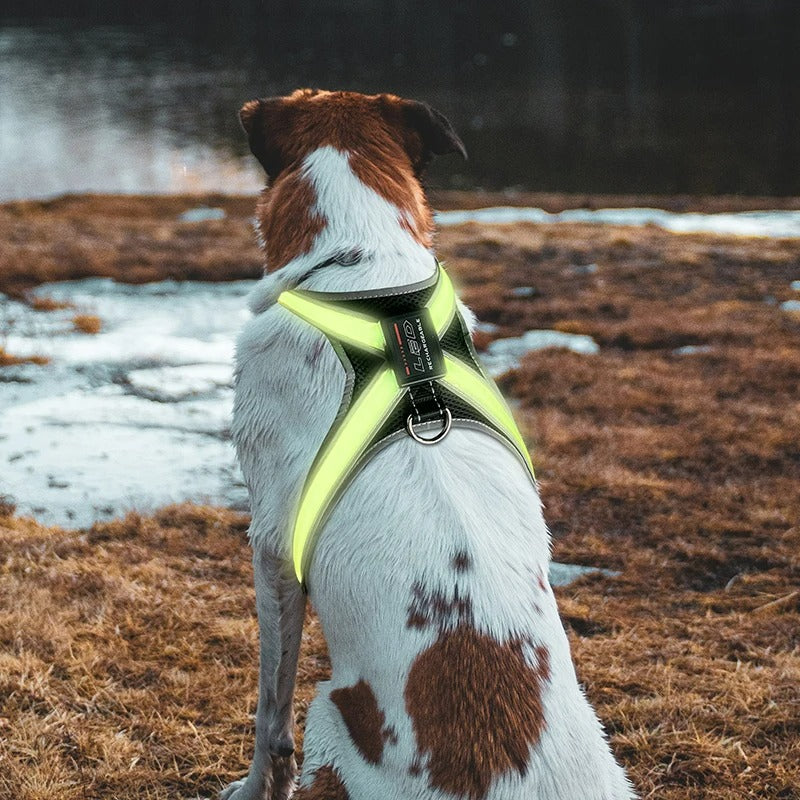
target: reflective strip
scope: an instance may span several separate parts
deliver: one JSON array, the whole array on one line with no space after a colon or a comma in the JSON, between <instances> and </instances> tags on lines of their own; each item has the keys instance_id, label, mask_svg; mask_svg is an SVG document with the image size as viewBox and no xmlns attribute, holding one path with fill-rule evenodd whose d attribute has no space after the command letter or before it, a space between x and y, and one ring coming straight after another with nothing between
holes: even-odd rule
<instances>
[{"instance_id":1,"label":"reflective strip","mask_svg":"<svg viewBox=\"0 0 800 800\"><path fill-rule=\"evenodd\" d=\"M354 465L371 443L373 438L406 391L398 388L392 367L383 367L370 381L349 408L334 435L326 442L309 474L301 496L293 533L293 559L296 576L302 585L306 566L304 555L307 549L310 556L317 526Z\"/></svg>"},{"instance_id":2,"label":"reflective strip","mask_svg":"<svg viewBox=\"0 0 800 800\"><path fill-rule=\"evenodd\" d=\"M439 264L438 278L434 291L426 305L430 313L436 331L439 336L443 335L449 326L456 312L456 297L453 285L443 267Z\"/></svg>"},{"instance_id":3,"label":"reflective strip","mask_svg":"<svg viewBox=\"0 0 800 800\"><path fill-rule=\"evenodd\" d=\"M309 298L293 291L283 291L278 298L278 302L287 309L311 324L325 334L338 340L382 354L386 345L379 321L366 315L350 310L344 311L328 303Z\"/></svg>"},{"instance_id":4,"label":"reflective strip","mask_svg":"<svg viewBox=\"0 0 800 800\"><path fill-rule=\"evenodd\" d=\"M452 356L443 353L447 372L440 380L443 385L458 395L494 423L513 441L529 467L532 475L534 471L528 450L506 403L494 382Z\"/></svg>"}]
</instances>

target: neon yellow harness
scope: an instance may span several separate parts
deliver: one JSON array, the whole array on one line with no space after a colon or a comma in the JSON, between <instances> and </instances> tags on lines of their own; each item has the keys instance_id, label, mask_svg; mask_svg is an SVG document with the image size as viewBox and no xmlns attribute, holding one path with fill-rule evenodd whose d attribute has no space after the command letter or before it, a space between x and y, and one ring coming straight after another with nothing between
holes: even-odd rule
<instances>
[{"instance_id":1,"label":"neon yellow harness","mask_svg":"<svg viewBox=\"0 0 800 800\"><path fill-rule=\"evenodd\" d=\"M433 444L443 439L452 424L477 427L501 439L517 454L533 478L533 469L527 447L500 392L480 366L464 322L457 308L454 288L441 263L433 279L404 287L354 294L294 290L282 292L277 303L324 333L336 350L348 375L341 408L313 463L303 487L294 522L292 545L293 564L298 581L304 586L316 538L337 500L359 468L382 446L408 433L421 444ZM435 422L442 426L437 436L422 438L414 428Z\"/></svg>"}]
</instances>

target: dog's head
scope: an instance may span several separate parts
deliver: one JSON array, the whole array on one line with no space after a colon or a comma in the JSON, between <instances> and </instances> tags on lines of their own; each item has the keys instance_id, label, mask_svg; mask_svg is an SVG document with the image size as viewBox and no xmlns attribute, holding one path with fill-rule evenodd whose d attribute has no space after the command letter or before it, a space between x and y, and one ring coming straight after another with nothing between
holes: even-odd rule
<instances>
[{"instance_id":1,"label":"dog's head","mask_svg":"<svg viewBox=\"0 0 800 800\"><path fill-rule=\"evenodd\" d=\"M456 152L466 158L466 149L445 116L426 104L387 94L367 95L351 92L333 92L304 89L287 96L252 100L240 109L240 119L249 139L250 148L265 170L271 190L262 204L259 214L261 230L266 244L268 269L277 269L300 252L309 250L314 227L321 224L307 213L303 216L303 206L313 206L313 196L303 174L303 164L316 151L328 147L347 154L350 167L359 180L401 210L413 236L428 246L432 231L431 216L419 183L422 172L433 156ZM298 229L292 247L285 247L287 226Z\"/></svg>"},{"instance_id":2,"label":"dog's head","mask_svg":"<svg viewBox=\"0 0 800 800\"><path fill-rule=\"evenodd\" d=\"M348 152L379 152L396 167L411 169L418 177L434 155L458 152L466 159L466 151L463 144L444 115L424 103L403 99L390 94L366 95L353 92L335 92L301 89L288 96L253 100L245 104L239 112L240 119L248 137L251 150L262 165L273 184L281 172L299 163L303 157L318 147L329 145Z\"/></svg>"}]
</instances>

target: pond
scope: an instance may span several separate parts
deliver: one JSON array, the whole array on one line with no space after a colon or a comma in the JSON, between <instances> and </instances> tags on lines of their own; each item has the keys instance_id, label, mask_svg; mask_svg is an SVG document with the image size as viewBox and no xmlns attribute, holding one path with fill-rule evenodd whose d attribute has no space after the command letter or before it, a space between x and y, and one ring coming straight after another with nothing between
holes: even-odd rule
<instances>
[{"instance_id":1,"label":"pond","mask_svg":"<svg viewBox=\"0 0 800 800\"><path fill-rule=\"evenodd\" d=\"M251 192L263 185L259 168L249 153L235 113L245 100L309 85L365 91L390 91L432 103L450 117L471 152L468 163L453 157L434 165L429 182L437 187L602 192L800 194L797 67L799 49L786 26L798 17L785 3L636 3L539 0L535 3L484 4L356 2L319 4L312 21L300 5L242 1L206 4L188 20L180 3L147 3L114 5L113 25L78 19L0 20L0 199L50 196L67 192ZM75 3L44 3L43 12L66 14Z\"/></svg>"}]
</instances>

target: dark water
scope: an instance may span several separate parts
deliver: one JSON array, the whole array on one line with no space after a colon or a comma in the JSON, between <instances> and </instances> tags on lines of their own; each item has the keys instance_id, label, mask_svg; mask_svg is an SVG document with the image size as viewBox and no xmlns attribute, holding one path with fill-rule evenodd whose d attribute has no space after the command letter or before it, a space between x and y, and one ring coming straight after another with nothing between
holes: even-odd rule
<instances>
[{"instance_id":1,"label":"dark water","mask_svg":"<svg viewBox=\"0 0 800 800\"><path fill-rule=\"evenodd\" d=\"M98 20L95 3L42 3L39 12L70 17L0 23L0 198L39 196L83 190L123 191L248 190L261 185L261 174L248 154L235 114L244 100L306 85L367 91L391 91L430 102L449 115L470 151L470 162L444 158L431 170L430 184L452 188L482 187L585 192L800 194L800 3L789 0L535 0L513 3L384 2L323 0L314 4L237 0L188 4L175 0L117 3ZM12 2L5 13L25 13Z\"/></svg>"}]
</instances>

